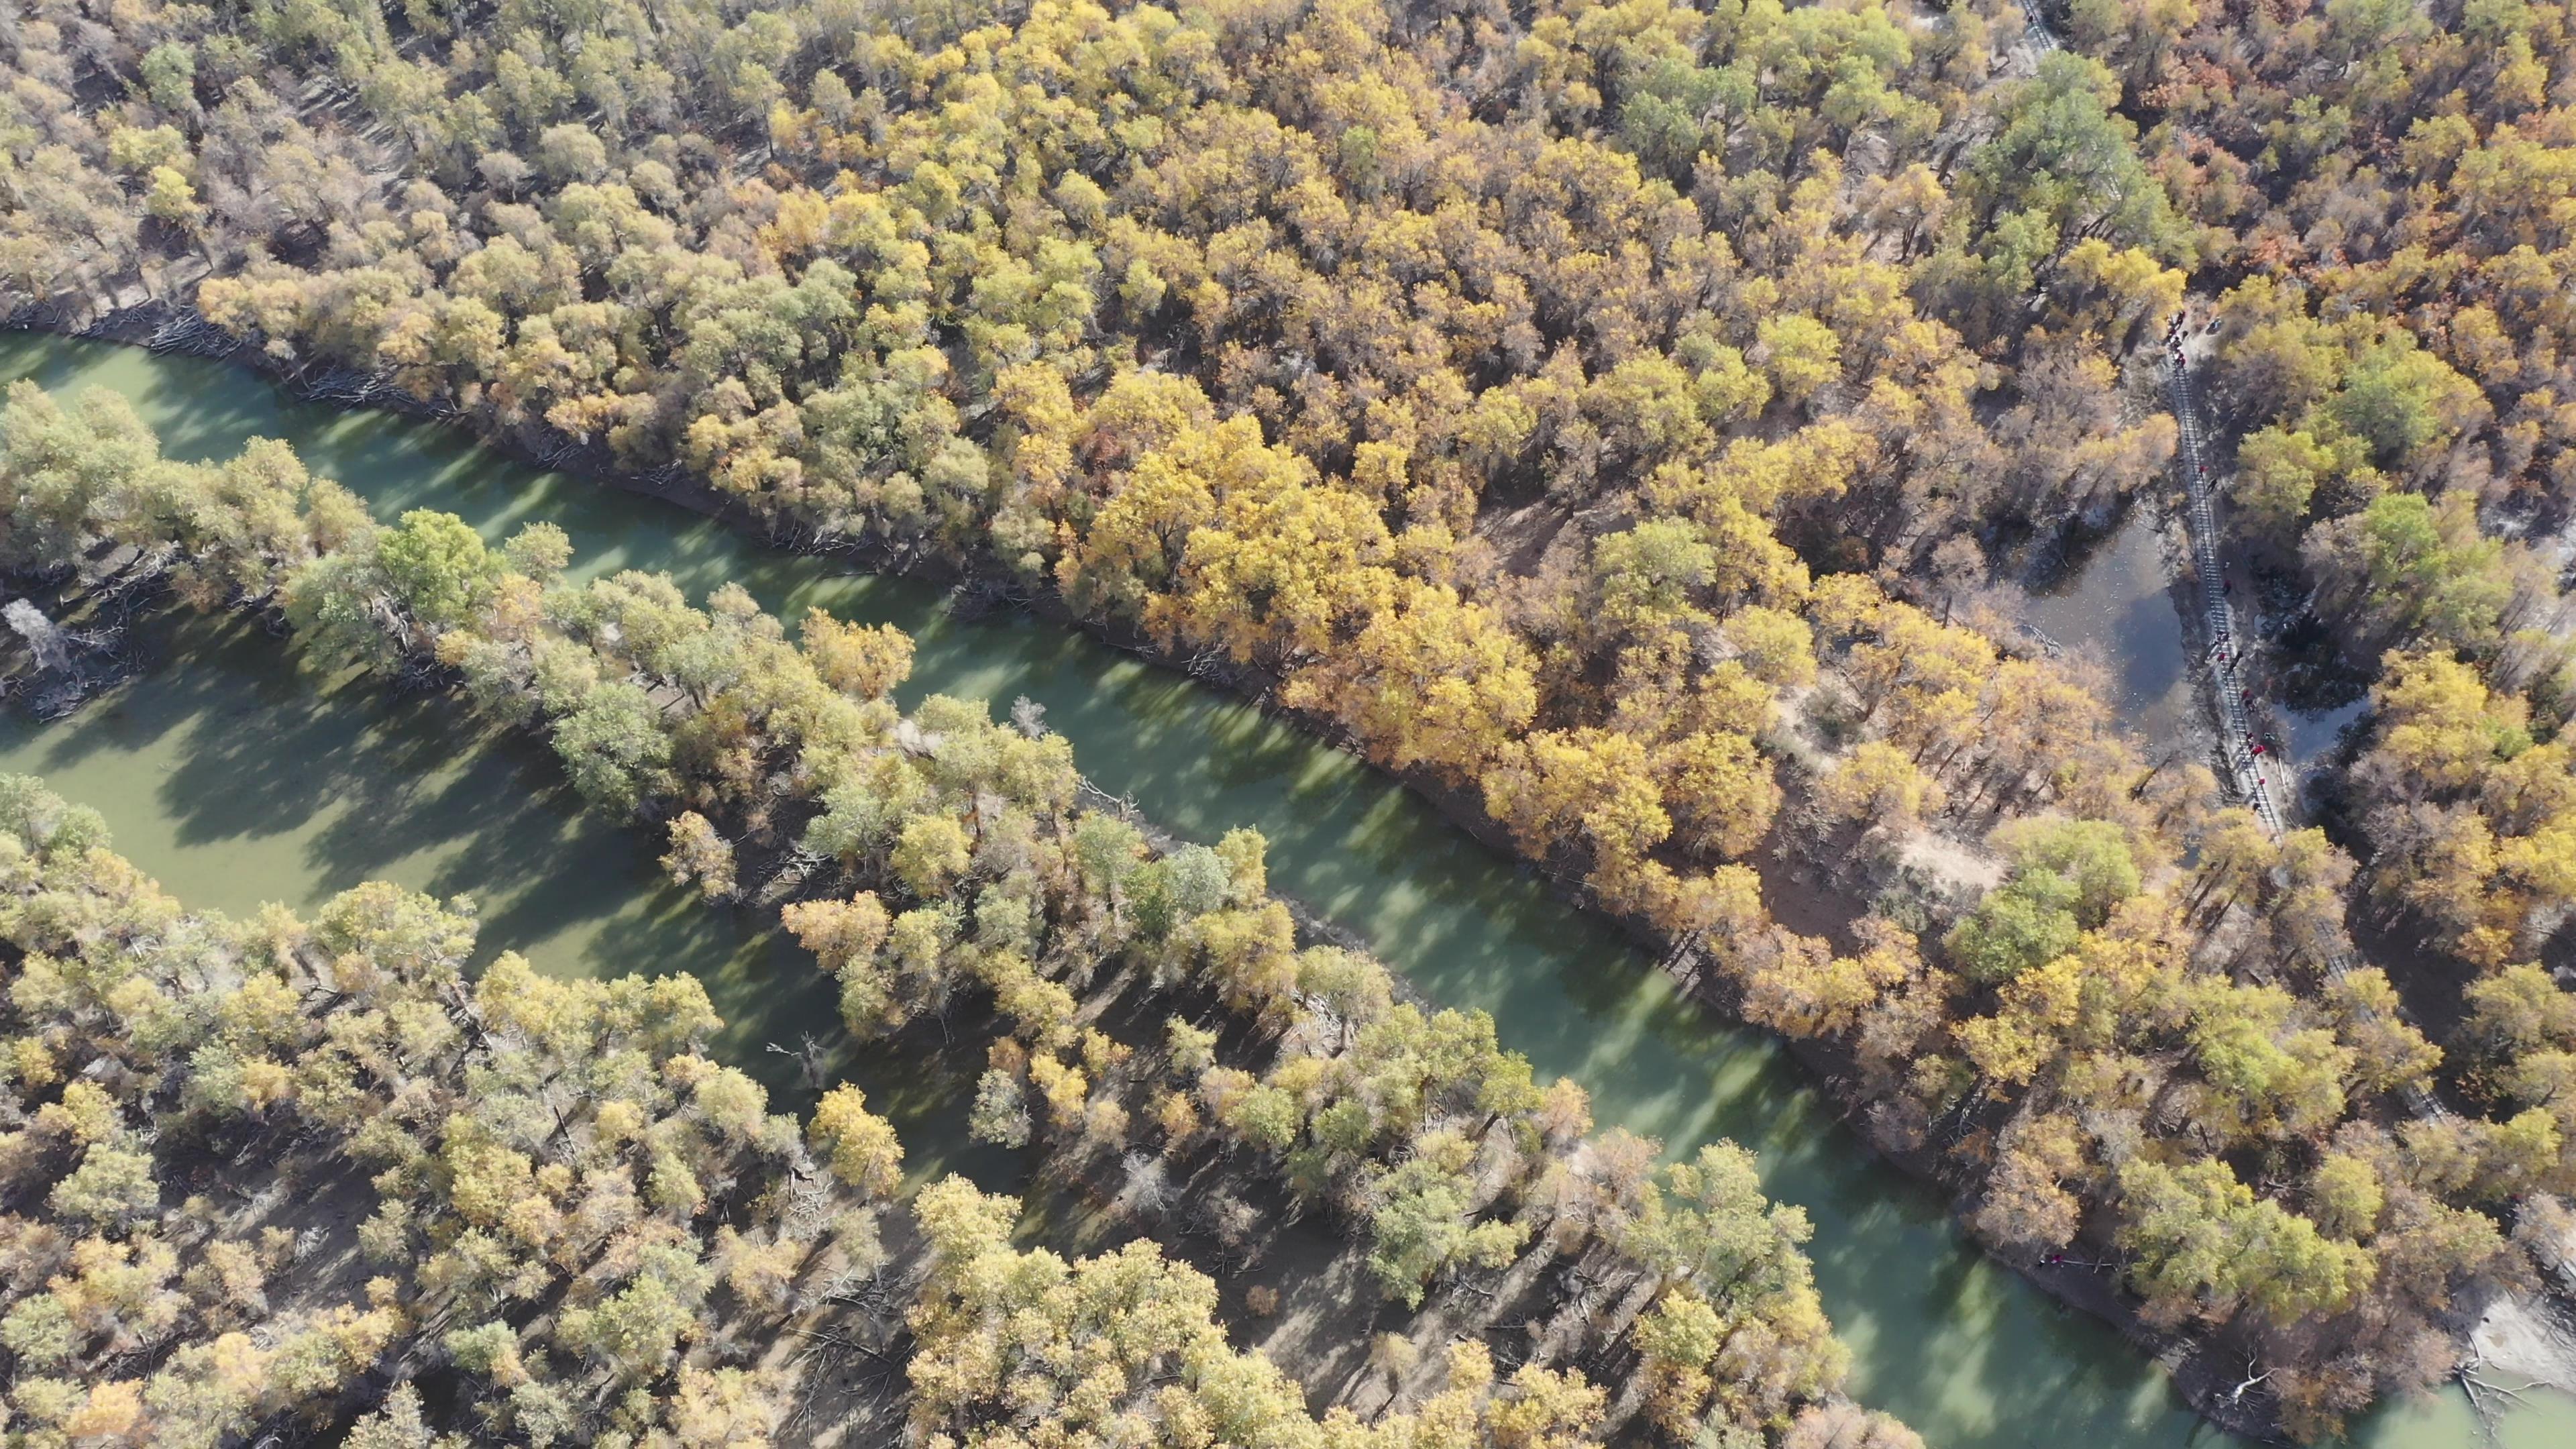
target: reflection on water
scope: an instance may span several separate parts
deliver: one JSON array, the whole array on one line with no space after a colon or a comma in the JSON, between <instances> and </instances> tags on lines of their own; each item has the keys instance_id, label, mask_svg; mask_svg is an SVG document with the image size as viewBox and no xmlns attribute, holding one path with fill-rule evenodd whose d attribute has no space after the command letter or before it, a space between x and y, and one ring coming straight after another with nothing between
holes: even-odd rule
<instances>
[{"instance_id":1,"label":"reflection on water","mask_svg":"<svg viewBox=\"0 0 2576 1449\"><path fill-rule=\"evenodd\" d=\"M2344 659L2338 640L2314 614L2306 611L2299 581L2290 576L2257 573L2267 607L2276 616L2290 618L2268 642L2277 685L2275 703L2285 723L2293 765L2312 770L2341 746L2343 731L2367 712L2370 675Z\"/></svg>"},{"instance_id":2,"label":"reflection on water","mask_svg":"<svg viewBox=\"0 0 2576 1449\"><path fill-rule=\"evenodd\" d=\"M1431 998L1494 1012L1503 1041L1593 1090L1598 1121L1660 1137L1676 1152L1728 1135L1760 1153L1767 1190L1811 1214L1819 1287L1856 1360L1851 1390L1915 1424L1936 1449L2161 1446L2225 1442L2181 1407L2162 1375L2098 1322L2062 1309L1964 1244L1939 1193L1877 1162L1769 1039L1704 1018L1629 945L1370 770L1236 701L1075 634L1019 615L961 622L923 585L837 573L829 562L773 554L679 511L520 468L454 434L395 419L289 405L252 376L212 364L54 338L0 338L0 377L111 386L133 397L176 454L222 455L253 434L289 437L314 467L360 490L381 515L426 505L457 510L495 538L540 517L563 525L588 568L667 568L694 594L734 577L774 610L799 615L808 604L908 629L920 645L910 698L932 690L999 701L1037 699L1098 782L1193 839L1252 824L1272 838L1271 882L1353 929ZM658 880L651 840L580 813L538 749L507 739L460 751L474 728L450 706L348 683L318 702L267 641L195 625L169 642L186 663L160 668L64 725L0 729L0 768L44 772L59 791L105 810L123 851L189 901L242 911L269 897L307 906L348 882L376 875L482 902L487 940L557 972L693 969L732 1021L731 1058L783 1086L785 1061L764 1047L830 1027L834 1006L807 959L738 921L688 905ZM972 1094L963 1066L945 1080L880 1048L850 1053L844 1068L900 1112L914 1166L964 1152L953 1109ZM2399 1449L2466 1444L2465 1406L2445 1397L2380 1415L2360 1442Z\"/></svg>"},{"instance_id":3,"label":"reflection on water","mask_svg":"<svg viewBox=\"0 0 2576 1449\"><path fill-rule=\"evenodd\" d=\"M2368 698L2356 698L2338 707L2310 712L2285 712L2290 753L2294 764L2303 767L2323 760L2341 746L2345 730L2361 718L2368 705Z\"/></svg>"},{"instance_id":4,"label":"reflection on water","mask_svg":"<svg viewBox=\"0 0 2576 1449\"><path fill-rule=\"evenodd\" d=\"M2133 505L2109 535L2079 548L2022 596L2019 615L2074 656L2101 666L2124 725L2149 740L2150 748L2180 738L2197 715L2181 617L2176 608L2161 535L2149 508Z\"/></svg>"}]
</instances>

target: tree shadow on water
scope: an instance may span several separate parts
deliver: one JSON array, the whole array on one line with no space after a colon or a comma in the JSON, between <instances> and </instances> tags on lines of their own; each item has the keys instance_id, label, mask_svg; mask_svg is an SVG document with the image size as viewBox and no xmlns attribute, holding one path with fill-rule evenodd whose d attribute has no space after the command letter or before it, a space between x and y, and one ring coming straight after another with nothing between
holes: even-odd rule
<instances>
[{"instance_id":1,"label":"tree shadow on water","mask_svg":"<svg viewBox=\"0 0 2576 1449\"><path fill-rule=\"evenodd\" d=\"M186 460L228 457L252 436L287 436L274 389L245 370L207 359L151 356L138 350L112 345L67 347L62 338L48 334L13 332L0 336L0 384L28 379L66 402L95 387L125 394L159 437L164 456ZM183 385L169 384L173 373Z\"/></svg>"},{"instance_id":2,"label":"tree shadow on water","mask_svg":"<svg viewBox=\"0 0 2576 1449\"><path fill-rule=\"evenodd\" d=\"M380 817L404 787L367 770L363 747L366 722L358 713L307 693L300 685L284 698L267 697L257 676L245 677L232 658L205 656L155 678L150 686L167 707L189 709L194 726L176 739L177 753L159 787L158 801L182 846L300 831L325 809L359 809Z\"/></svg>"},{"instance_id":3,"label":"tree shadow on water","mask_svg":"<svg viewBox=\"0 0 2576 1449\"><path fill-rule=\"evenodd\" d=\"M502 922L532 893L551 897L547 935L571 917L612 910L628 888L624 880L603 884L595 867L562 880L564 864L588 865L608 843L619 874L634 860L632 847L612 841L614 827L586 822L541 746L488 731L452 698L390 695L379 680L361 674L319 687L274 640L252 637L250 625L202 634L184 668L166 668L129 687L114 731L71 731L47 756L50 765L85 749L123 748L166 738L175 745L155 793L155 804L183 849L270 836L300 836L309 892L317 898L381 877L443 896L462 894L503 907Z\"/></svg>"},{"instance_id":4,"label":"tree shadow on water","mask_svg":"<svg viewBox=\"0 0 2576 1449\"><path fill-rule=\"evenodd\" d=\"M453 753L436 762L419 759L417 750L381 749L371 737L378 712L359 705L346 685L323 694L289 678L293 691L282 698L262 698L268 691L241 687L270 681L243 678L231 659L203 658L154 685L177 698L196 693L205 703L195 727L179 743L179 754L160 787L160 800L181 845L200 845L227 839L299 832L328 810L369 825L362 838L381 839L409 812L410 801L428 786L410 771L454 762ZM342 837L318 865L363 870L357 839ZM280 673L294 667L280 659Z\"/></svg>"},{"instance_id":5,"label":"tree shadow on water","mask_svg":"<svg viewBox=\"0 0 2576 1449\"><path fill-rule=\"evenodd\" d=\"M13 709L0 731L6 753L22 758L26 766L41 774L58 775L73 771L99 757L116 753L148 756L165 736L193 727L213 706L205 696L157 688L149 677L127 680L84 703L77 711L58 719L39 721Z\"/></svg>"},{"instance_id":6,"label":"tree shadow on water","mask_svg":"<svg viewBox=\"0 0 2576 1449\"><path fill-rule=\"evenodd\" d=\"M731 1021L740 1005L759 1005L758 997L774 983L781 952L770 950L772 934L750 909L709 905L668 881L640 847L642 826L629 826L614 840L600 843L626 850L600 857L580 873L594 877L595 894L609 896L615 906L583 946L580 957L588 973L601 977L686 970L700 977L721 1010ZM807 957L806 974L820 976Z\"/></svg>"},{"instance_id":7,"label":"tree shadow on water","mask_svg":"<svg viewBox=\"0 0 2576 1449\"><path fill-rule=\"evenodd\" d=\"M416 815L395 823L406 840L423 840L447 846L422 888L443 896L467 895L477 902L486 940L552 962L554 941L586 923L614 916L636 888L625 843L600 824L582 817L580 804L560 788L535 787L513 763L480 754ZM376 828L347 815L327 834L372 832Z\"/></svg>"}]
</instances>

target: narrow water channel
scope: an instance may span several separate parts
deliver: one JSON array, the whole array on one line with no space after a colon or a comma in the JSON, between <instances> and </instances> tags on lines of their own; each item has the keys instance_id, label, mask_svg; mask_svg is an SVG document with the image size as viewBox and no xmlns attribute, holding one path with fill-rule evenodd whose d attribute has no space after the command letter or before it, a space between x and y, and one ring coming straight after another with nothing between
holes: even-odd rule
<instances>
[{"instance_id":1,"label":"narrow water channel","mask_svg":"<svg viewBox=\"0 0 2576 1449\"><path fill-rule=\"evenodd\" d=\"M772 551L683 511L519 466L453 432L387 416L295 405L247 371L103 344L0 333L0 382L28 376L55 390L107 385L133 398L175 456L225 456L251 436L281 437L388 517L417 505L454 510L495 538L539 518L564 526L587 569L667 569L694 595L732 578L782 614L819 604L845 617L899 624L920 646L907 701L928 692L1043 703L1092 777L1177 833L1204 840L1246 823L1269 835L1272 884L1364 936L1388 963L1438 1002L1492 1011L1504 1042L1593 1091L1598 1121L1661 1137L1674 1152L1725 1135L1761 1154L1767 1190L1813 1217L1813 1253L1826 1305L1855 1355L1853 1393L1910 1421L1936 1449L2126 1449L2230 1442L2186 1410L2159 1372L2104 1325L2063 1309L1984 1258L1951 1227L1941 1196L1872 1157L1771 1040L1699 1013L1614 932L1551 897L1536 879L1373 771L1223 694L1026 615L958 621L930 588ZM120 850L188 902L240 912L273 898L304 907L367 877L478 900L487 948L515 949L560 974L695 970L730 1020L732 1056L778 1085L789 1075L767 1044L831 1032L832 1006L801 954L689 904L659 883L652 842L577 811L540 750L478 735L456 709L435 700L390 700L364 681L317 700L273 642L211 625L185 625L149 674L55 725L0 724L0 770L32 772L106 814ZM2352 1441L2376 1449L2458 1449L2477 1438L2464 1401L2449 1393L2384 1409ZM923 1138L957 1083L878 1081L862 1059L848 1068L901 1115L915 1161L975 1163L955 1142ZM2553 1400L2505 1426L2508 1449L2576 1444L2576 1404Z\"/></svg>"}]
</instances>

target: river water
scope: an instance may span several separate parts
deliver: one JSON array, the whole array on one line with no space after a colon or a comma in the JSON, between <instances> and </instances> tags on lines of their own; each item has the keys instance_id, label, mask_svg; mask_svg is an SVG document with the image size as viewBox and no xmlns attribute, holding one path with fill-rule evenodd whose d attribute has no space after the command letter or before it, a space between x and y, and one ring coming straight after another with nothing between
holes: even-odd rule
<instances>
[{"instance_id":1,"label":"river water","mask_svg":"<svg viewBox=\"0 0 2576 1449\"><path fill-rule=\"evenodd\" d=\"M450 428L297 404L248 371L106 344L0 333L0 382L30 376L51 389L108 386L132 398L175 457L223 457L254 435L289 439L313 468L356 489L383 518L420 505L455 511L495 538L537 519L565 527L585 570L667 569L695 596L731 578L783 615L817 603L846 618L898 624L919 644L906 702L930 692L1042 703L1091 778L1178 834L1208 841L1237 824L1265 831L1272 884L1350 929L1433 1000L1492 1012L1504 1043L1592 1091L1598 1121L1659 1137L1676 1153L1723 1135L1759 1153L1769 1193L1804 1207L1817 1227L1811 1250L1827 1308L1855 1355L1854 1395L1907 1419L1937 1449L2127 1449L2229 1442L2185 1409L2160 1372L2097 1320L2066 1310L1978 1253L1952 1226L1941 1194L1883 1164L1851 1134L1772 1040L1698 1012L1619 935L1554 898L1537 879L1371 769L1220 692L1024 614L956 619L930 587L776 552L682 510L517 465ZM489 734L444 700L392 698L364 679L316 695L277 644L240 626L190 622L161 637L159 666L62 723L0 722L0 770L42 774L59 793L105 812L121 851L188 903L242 913L271 898L303 908L370 877L477 900L487 949L514 949L559 974L696 971L729 1021L728 1056L786 1092L794 1075L768 1045L839 1037L831 996L803 953L667 887L646 834L605 823L573 802L542 748ZM915 1171L959 1167L987 1180L1011 1167L964 1143L956 1115L973 1063L937 1074L857 1051L835 1062L900 1122ZM2452 1449L2476 1438L2464 1401L2451 1392L2388 1407L2355 1433L2371 1449ZM2505 1425L2509 1449L2576 1445L2576 1404L2553 1400Z\"/></svg>"}]
</instances>

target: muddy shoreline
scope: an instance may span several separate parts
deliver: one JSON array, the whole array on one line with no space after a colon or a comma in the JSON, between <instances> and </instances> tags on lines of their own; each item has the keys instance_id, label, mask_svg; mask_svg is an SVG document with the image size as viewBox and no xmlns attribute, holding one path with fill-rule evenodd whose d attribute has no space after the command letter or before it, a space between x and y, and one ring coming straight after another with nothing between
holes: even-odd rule
<instances>
[{"instance_id":1,"label":"muddy shoreline","mask_svg":"<svg viewBox=\"0 0 2576 1449\"><path fill-rule=\"evenodd\" d=\"M529 467L559 471L684 508L781 549L845 562L858 571L889 573L979 594L982 604L1023 609L1155 664L1213 684L1353 756L1427 800L1444 819L1546 883L1562 899L1606 921L1677 976L1697 1004L1750 1031L1718 990L1672 951L1673 943L1634 919L1606 910L1569 874L1523 857L1474 794L1419 771L1392 770L1369 759L1357 740L1335 722L1280 703L1276 676L1208 654L1192 657L1164 649L1142 631L1077 616L1054 590L1026 591L987 573L914 550L785 534L740 503L671 466L647 475L622 467L601 445L580 443L540 425L515 429L472 426L458 410L375 386L351 398L354 374L291 369L255 345L224 337L189 306L158 300L114 309L88 321L35 312L8 321L9 328L213 358L258 372L303 401L376 408L431 422L460 425L474 439ZM2251 1438L2279 1439L2278 1424L2262 1405L2226 1402L2235 1372L2219 1362L2229 1352L2212 1338L2160 1333L2147 1327L2111 1277L2081 1268L2026 1262L1982 1249L1988 1257L2062 1304L2105 1321L2164 1369L2186 1403L2211 1423ZM1973 1202L1931 1151L1895 1149L1866 1123L1863 1104L1846 1091L1850 1058L1831 1044L1787 1039L1791 1054L1814 1075L1841 1118L1869 1149L1910 1176L1937 1184L1950 1194L1952 1216L1972 1243L1964 1216ZM1768 885L1787 876L1796 864L1774 848L1757 862ZM189 341L167 345L173 327L189 333ZM2159 508L2159 532L2170 527L2171 513ZM1300 907L1301 925L1322 918Z\"/></svg>"}]
</instances>

